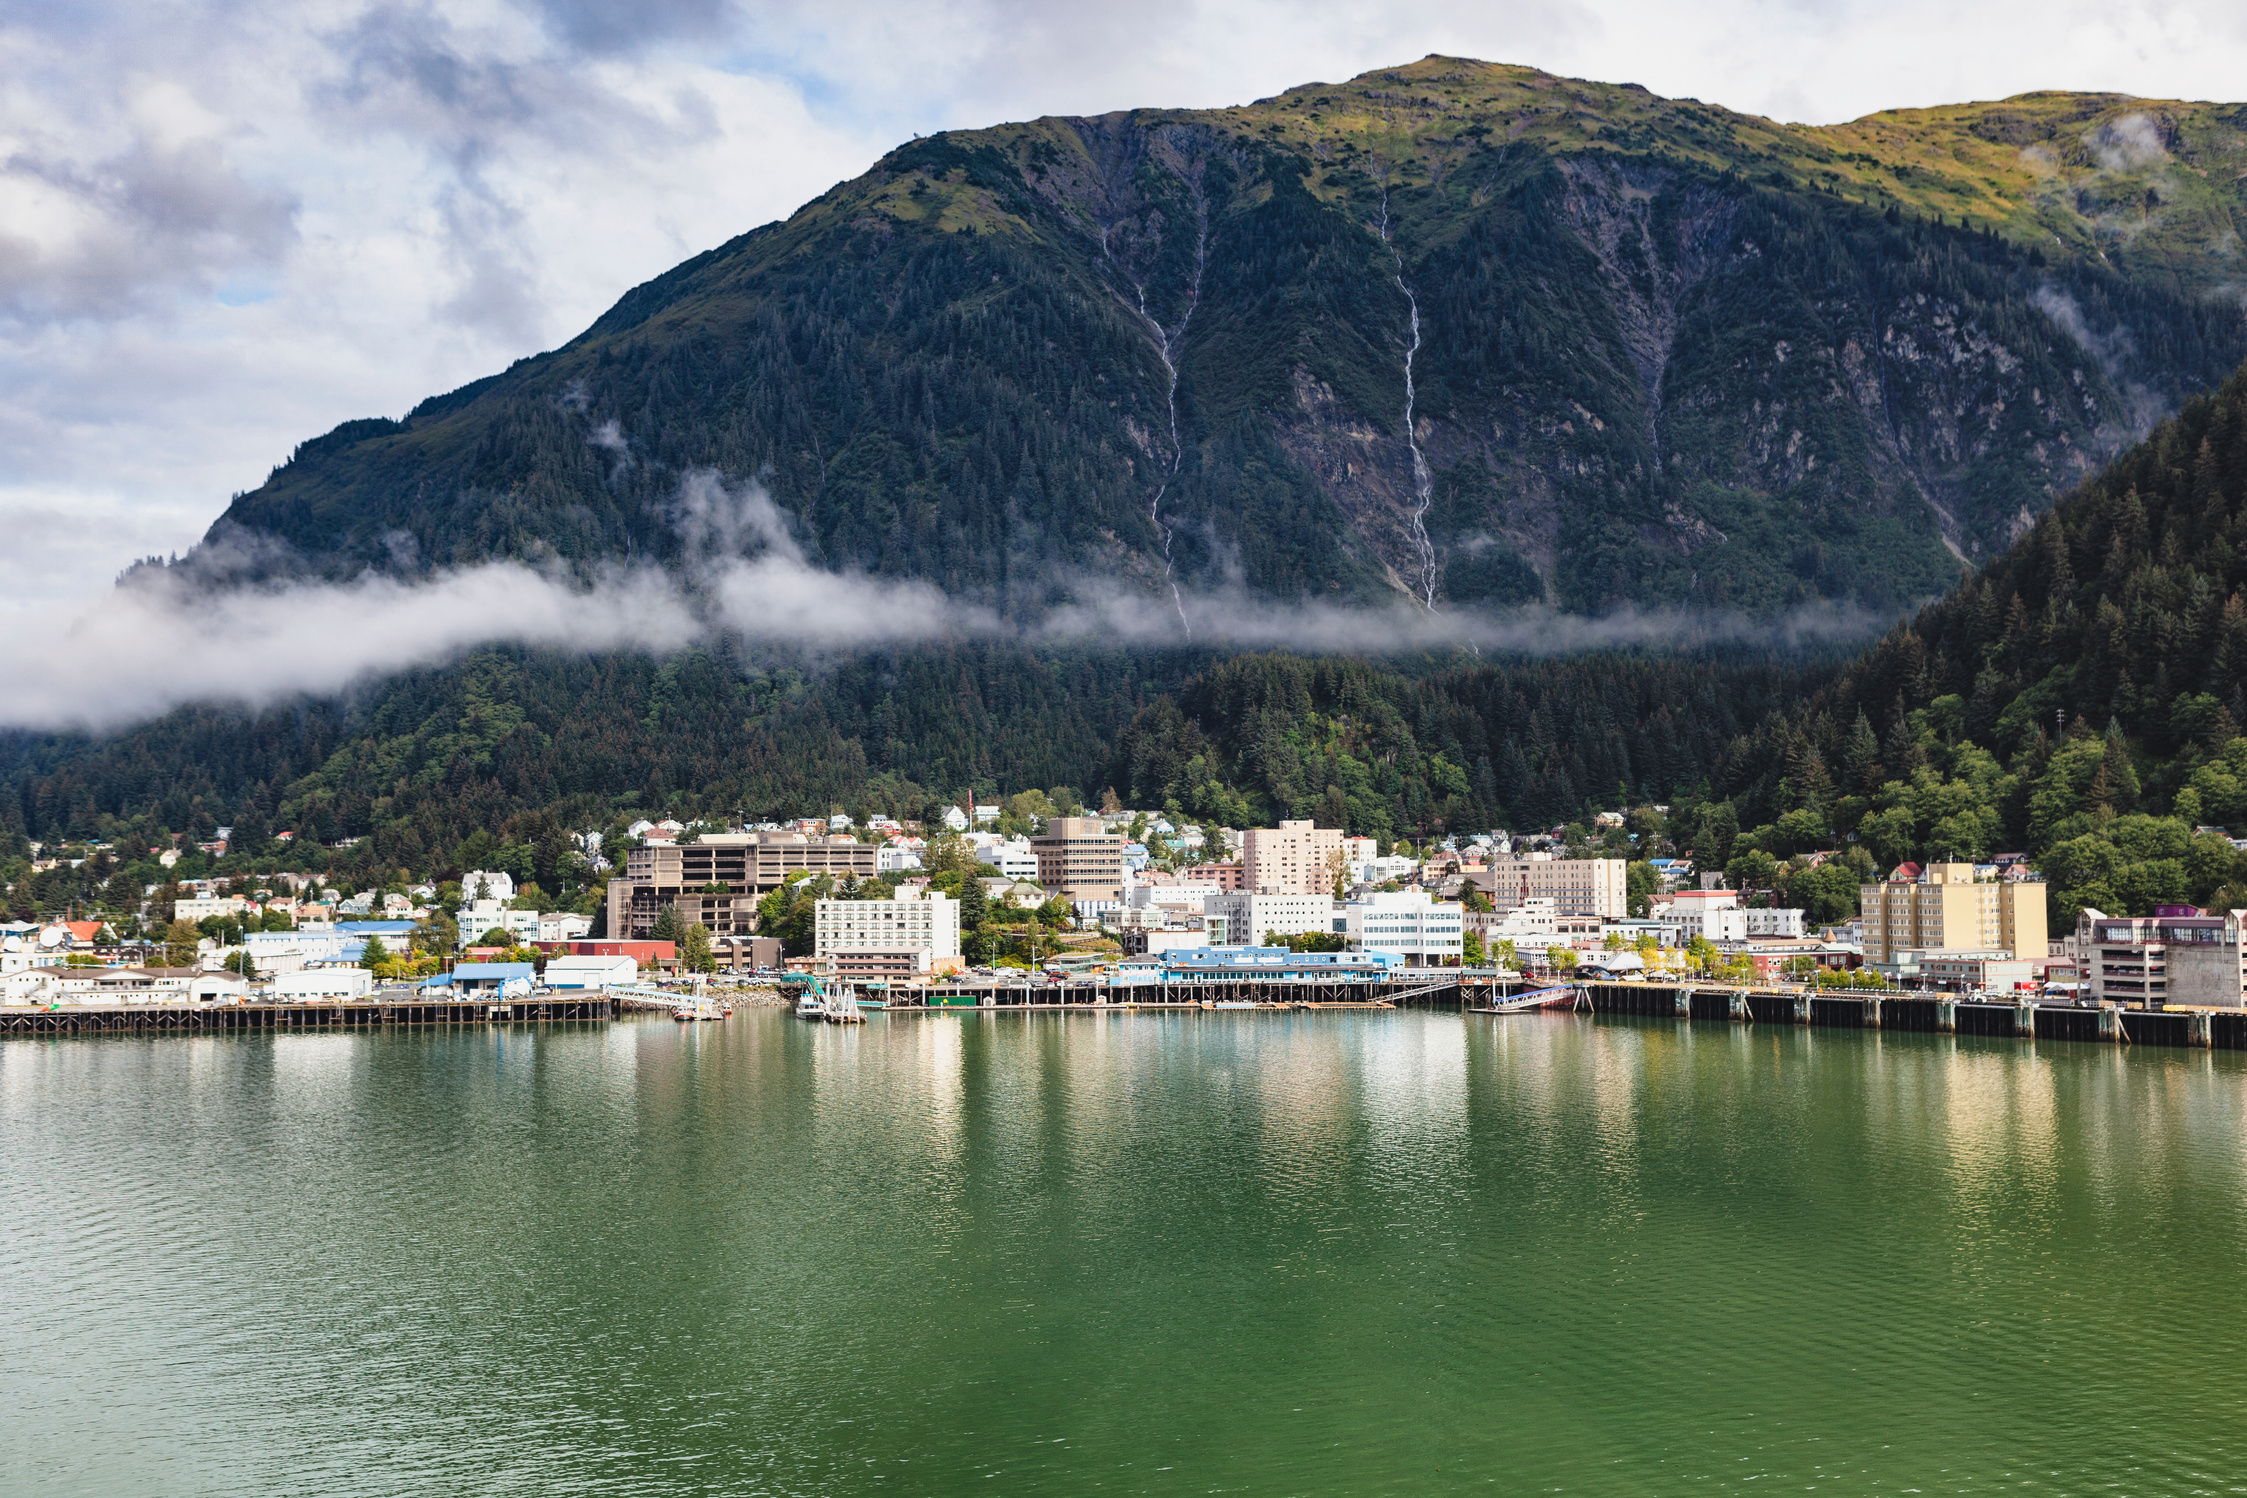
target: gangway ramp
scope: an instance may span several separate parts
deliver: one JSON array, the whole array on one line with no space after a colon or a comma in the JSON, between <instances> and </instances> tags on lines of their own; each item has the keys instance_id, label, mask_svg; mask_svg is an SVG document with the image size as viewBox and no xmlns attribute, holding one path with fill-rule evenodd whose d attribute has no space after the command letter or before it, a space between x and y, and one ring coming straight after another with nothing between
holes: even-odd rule
<instances>
[{"instance_id":1,"label":"gangway ramp","mask_svg":"<svg viewBox=\"0 0 2247 1498\"><path fill-rule=\"evenodd\" d=\"M1577 1001L1580 991L1575 984L1544 987L1508 996L1494 996L1490 1004L1474 1008L1471 1012L1488 1013L1513 1013L1559 1006L1564 1002L1572 1005Z\"/></svg>"}]
</instances>

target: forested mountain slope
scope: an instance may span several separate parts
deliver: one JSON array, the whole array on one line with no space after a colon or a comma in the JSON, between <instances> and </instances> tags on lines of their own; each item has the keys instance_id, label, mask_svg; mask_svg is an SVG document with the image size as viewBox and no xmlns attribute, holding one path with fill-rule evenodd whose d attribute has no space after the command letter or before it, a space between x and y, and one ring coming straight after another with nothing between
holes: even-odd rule
<instances>
[{"instance_id":1,"label":"forested mountain slope","mask_svg":"<svg viewBox=\"0 0 2247 1498\"><path fill-rule=\"evenodd\" d=\"M1061 785L1094 802L1109 788L1128 801L1240 826L1296 815L1392 838L1566 816L1589 801L1666 796L1702 783L1729 744L1765 714L1793 705L1821 676L1816 667L1738 654L1450 665L1136 652L1054 652L967 647L864 655L813 674L695 652L664 662L626 655L597 661L492 649L457 667L406 674L351 702L300 704L252 715L194 707L98 743L74 737L0 739L0 867L12 838L104 838L143 848L165 830L208 838L219 824L254 830L256 856L371 878L473 867L462 850L626 823L638 815L751 821L841 809L919 817L939 805ZM296 832L293 848L264 844L265 832Z\"/></svg>"},{"instance_id":2,"label":"forested mountain slope","mask_svg":"<svg viewBox=\"0 0 2247 1498\"><path fill-rule=\"evenodd\" d=\"M2081 904L2140 913L2163 900L2247 904L2247 869L2224 837L2193 832L2210 823L2247 836L2247 406L2247 370L2180 413L2036 523L2005 555L1881 641L1797 712L1772 715L1720 757L1711 796L1727 802L1722 829L1699 850L1722 861L1734 856L1733 827L1748 828L1743 841L1779 858L1850 836L1881 864L1912 856L1979 856L2011 847L2034 855L2053 881L2057 915L2068 919Z\"/></svg>"},{"instance_id":3,"label":"forested mountain slope","mask_svg":"<svg viewBox=\"0 0 2247 1498\"><path fill-rule=\"evenodd\" d=\"M1048 119L916 140L809 205L639 286L568 346L418 406L401 421L359 420L304 445L258 490L235 499L213 536L284 541L298 559L250 547L253 568L418 569L490 558L680 557L679 481L698 466L765 481L819 566L924 578L1023 618L1093 577L1147 591L1235 584L1273 598L1415 598L1440 608L1540 598L1578 610L1669 600L1764 610L1818 595L1889 604L1939 592L1967 559L1996 554L2062 491L2247 355L2237 292L2247 114L2240 107L2050 93L1808 129L1518 67L1434 57L1237 108Z\"/></svg>"}]
</instances>

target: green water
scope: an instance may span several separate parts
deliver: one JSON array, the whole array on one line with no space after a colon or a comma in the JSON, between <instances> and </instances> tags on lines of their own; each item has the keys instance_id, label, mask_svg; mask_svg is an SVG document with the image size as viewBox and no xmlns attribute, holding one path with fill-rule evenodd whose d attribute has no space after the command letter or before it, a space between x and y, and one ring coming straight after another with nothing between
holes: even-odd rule
<instances>
[{"instance_id":1,"label":"green water","mask_svg":"<svg viewBox=\"0 0 2247 1498\"><path fill-rule=\"evenodd\" d=\"M2247 1249L2247 1072L2239 1055L1664 1022L1401 1013L885 1017L851 1030L751 1010L720 1026L648 1021L542 1031L0 1042L0 1258L10 1290L0 1342L0 1492L11 1494L1325 1494L1819 1492L2239 1493L2247 1489L2238 1257Z\"/></svg>"}]
</instances>

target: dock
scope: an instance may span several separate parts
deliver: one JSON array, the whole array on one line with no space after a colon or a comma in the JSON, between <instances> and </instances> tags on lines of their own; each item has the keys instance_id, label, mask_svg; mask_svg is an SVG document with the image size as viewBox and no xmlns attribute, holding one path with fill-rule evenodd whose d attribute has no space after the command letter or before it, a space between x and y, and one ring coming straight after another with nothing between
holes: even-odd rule
<instances>
[{"instance_id":1,"label":"dock","mask_svg":"<svg viewBox=\"0 0 2247 1498\"><path fill-rule=\"evenodd\" d=\"M1578 1008L1597 1014L1624 1014L1687 1019L2213 1049L2247 1049L2247 1011L2198 1009L2135 1010L2037 1002L2028 997L1965 996L1920 992L1742 986L1699 983L1588 983L1578 984Z\"/></svg>"},{"instance_id":2,"label":"dock","mask_svg":"<svg viewBox=\"0 0 2247 1498\"><path fill-rule=\"evenodd\" d=\"M536 1024L609 1020L617 1010L608 996L591 992L580 995L551 995L517 999L366 1001L306 1003L72 1005L0 1008L0 1036L63 1035L113 1033L207 1034L252 1031L287 1031Z\"/></svg>"}]
</instances>

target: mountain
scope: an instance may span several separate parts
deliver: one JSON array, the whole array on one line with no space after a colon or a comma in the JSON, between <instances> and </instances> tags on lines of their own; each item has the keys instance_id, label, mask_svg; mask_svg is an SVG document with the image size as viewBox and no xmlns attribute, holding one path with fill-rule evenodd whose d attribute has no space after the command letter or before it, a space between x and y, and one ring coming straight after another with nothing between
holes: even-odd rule
<instances>
[{"instance_id":1,"label":"mountain","mask_svg":"<svg viewBox=\"0 0 2247 1498\"><path fill-rule=\"evenodd\" d=\"M1162 597L1167 585L1348 602L1411 597L1441 609L1539 599L1579 611L1668 601L1767 610L1822 596L1886 606L1931 595L2018 536L2065 490L2247 357L2239 294L2247 108L2053 92L1808 128L1519 67L1433 57L1233 108L1060 117L917 139L808 205L636 287L570 344L387 419L355 420L303 445L213 528L225 557L341 575L523 557L585 567L618 556L678 560L703 543L680 524L680 481L697 468L764 482L817 566L927 579L1023 619L1094 580Z\"/></svg>"}]
</instances>

